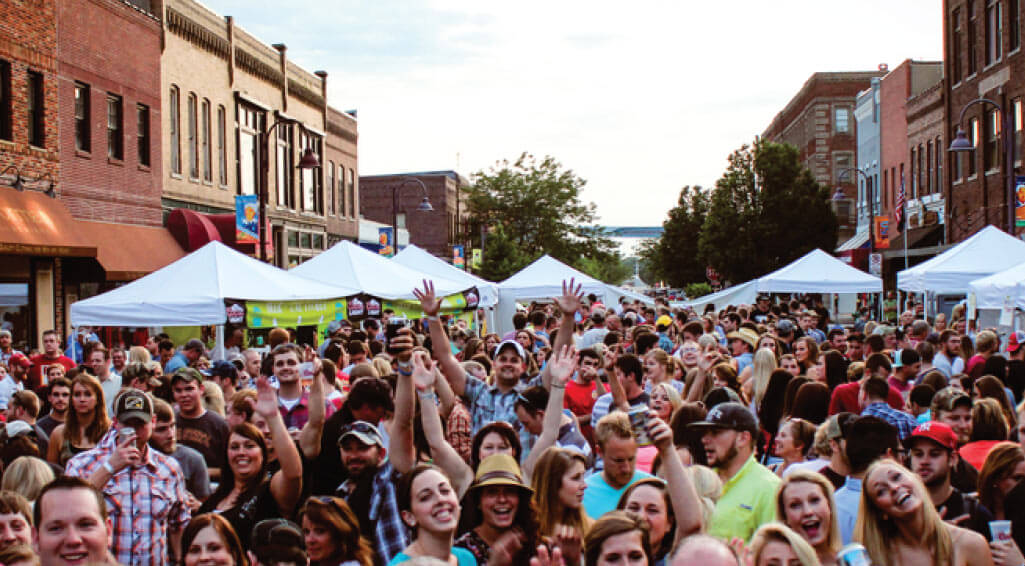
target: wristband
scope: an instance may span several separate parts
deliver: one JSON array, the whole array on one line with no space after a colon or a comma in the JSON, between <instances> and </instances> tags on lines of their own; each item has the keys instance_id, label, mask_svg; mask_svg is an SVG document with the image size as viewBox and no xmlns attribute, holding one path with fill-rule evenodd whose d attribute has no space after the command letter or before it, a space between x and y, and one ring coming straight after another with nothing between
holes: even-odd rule
<instances>
[{"instance_id":1,"label":"wristband","mask_svg":"<svg viewBox=\"0 0 1025 566\"><path fill-rule=\"evenodd\" d=\"M101 466L106 470L112 475L114 475L115 471L110 463L109 459L107 459L102 462Z\"/></svg>"},{"instance_id":2,"label":"wristband","mask_svg":"<svg viewBox=\"0 0 1025 566\"><path fill-rule=\"evenodd\" d=\"M397 370L398 373L403 376L408 377L412 375L412 370L407 370L403 368L402 368L401 364L400 364Z\"/></svg>"},{"instance_id":3,"label":"wristband","mask_svg":"<svg viewBox=\"0 0 1025 566\"><path fill-rule=\"evenodd\" d=\"M553 382L550 385L550 387L560 389L564 389L567 387L564 385L558 385Z\"/></svg>"},{"instance_id":4,"label":"wristband","mask_svg":"<svg viewBox=\"0 0 1025 566\"><path fill-rule=\"evenodd\" d=\"M436 403L437 401L437 396L433 390L426 392L417 391L417 396L421 399L422 403L424 401L430 400Z\"/></svg>"},{"instance_id":5,"label":"wristband","mask_svg":"<svg viewBox=\"0 0 1025 566\"><path fill-rule=\"evenodd\" d=\"M429 321L440 321L440 316L438 315L428 315L424 317L424 318Z\"/></svg>"}]
</instances>

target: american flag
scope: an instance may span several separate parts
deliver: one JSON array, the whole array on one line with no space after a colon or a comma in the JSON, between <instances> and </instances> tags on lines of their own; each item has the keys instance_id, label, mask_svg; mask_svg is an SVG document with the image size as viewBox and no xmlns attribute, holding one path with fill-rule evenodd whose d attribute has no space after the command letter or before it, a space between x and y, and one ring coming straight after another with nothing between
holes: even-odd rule
<instances>
[{"instance_id":1,"label":"american flag","mask_svg":"<svg viewBox=\"0 0 1025 566\"><path fill-rule=\"evenodd\" d=\"M902 222L905 212L904 210L906 198L905 185L905 177L902 173L900 187L897 197L895 212L895 220L898 227L902 226Z\"/></svg>"}]
</instances>

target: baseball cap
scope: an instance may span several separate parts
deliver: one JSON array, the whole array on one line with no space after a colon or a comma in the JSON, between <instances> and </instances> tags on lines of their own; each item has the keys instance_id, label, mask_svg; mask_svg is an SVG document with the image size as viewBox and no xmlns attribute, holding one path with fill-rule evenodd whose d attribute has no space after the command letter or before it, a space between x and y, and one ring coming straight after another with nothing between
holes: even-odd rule
<instances>
[{"instance_id":1,"label":"baseball cap","mask_svg":"<svg viewBox=\"0 0 1025 566\"><path fill-rule=\"evenodd\" d=\"M920 425L913 430L910 436L908 444L916 438L925 438L934 441L942 447L951 450L958 450L957 437L949 425L936 421L929 421Z\"/></svg>"},{"instance_id":2,"label":"baseball cap","mask_svg":"<svg viewBox=\"0 0 1025 566\"><path fill-rule=\"evenodd\" d=\"M203 381L203 376L198 370L189 367L178 368L172 375L170 381L173 386L178 380L195 381L201 384Z\"/></svg>"},{"instance_id":3,"label":"baseball cap","mask_svg":"<svg viewBox=\"0 0 1025 566\"><path fill-rule=\"evenodd\" d=\"M326 331L326 335L330 336L336 333L341 330L342 326L340 320L332 320L328 325Z\"/></svg>"},{"instance_id":4,"label":"baseball cap","mask_svg":"<svg viewBox=\"0 0 1025 566\"><path fill-rule=\"evenodd\" d=\"M347 437L354 437L365 445L370 446L375 444L383 448L385 447L383 440L377 427L365 421L355 421L342 428L338 443L340 446Z\"/></svg>"},{"instance_id":5,"label":"baseball cap","mask_svg":"<svg viewBox=\"0 0 1025 566\"><path fill-rule=\"evenodd\" d=\"M14 352L9 358L8 365L18 365L25 369L30 368L33 364L29 358L20 352Z\"/></svg>"},{"instance_id":6,"label":"baseball cap","mask_svg":"<svg viewBox=\"0 0 1025 566\"><path fill-rule=\"evenodd\" d=\"M234 381L238 376L238 370L235 365L231 362L223 360L214 361L206 375L222 378L228 378Z\"/></svg>"},{"instance_id":7,"label":"baseball cap","mask_svg":"<svg viewBox=\"0 0 1025 566\"><path fill-rule=\"evenodd\" d=\"M667 315L661 315L656 321L656 327L665 327L667 328L672 325L672 319Z\"/></svg>"},{"instance_id":8,"label":"baseball cap","mask_svg":"<svg viewBox=\"0 0 1025 566\"><path fill-rule=\"evenodd\" d=\"M494 353L494 357L497 358L500 353L507 347L513 347L518 355L524 360L526 360L526 354L522 346L517 341L513 340L505 340L498 345L495 349Z\"/></svg>"},{"instance_id":9,"label":"baseball cap","mask_svg":"<svg viewBox=\"0 0 1025 566\"><path fill-rule=\"evenodd\" d=\"M777 321L776 325L776 329L780 334L787 335L791 334L794 330L794 326L793 322L789 319L784 318Z\"/></svg>"},{"instance_id":10,"label":"baseball cap","mask_svg":"<svg viewBox=\"0 0 1025 566\"><path fill-rule=\"evenodd\" d=\"M931 406L935 410L952 411L959 405L963 405L970 409L972 406L972 400L966 393L952 387L946 387L935 393ZM937 417L934 411L933 418Z\"/></svg>"},{"instance_id":11,"label":"baseball cap","mask_svg":"<svg viewBox=\"0 0 1025 566\"><path fill-rule=\"evenodd\" d=\"M845 438L845 433L850 424L858 417L854 413L846 412L841 412L829 417L826 422L826 433L827 439L834 440Z\"/></svg>"},{"instance_id":12,"label":"baseball cap","mask_svg":"<svg viewBox=\"0 0 1025 566\"><path fill-rule=\"evenodd\" d=\"M1016 331L1011 333L1008 337L1008 341L1007 352L1013 353L1017 351L1025 342L1025 331Z\"/></svg>"},{"instance_id":13,"label":"baseball cap","mask_svg":"<svg viewBox=\"0 0 1025 566\"><path fill-rule=\"evenodd\" d=\"M758 434L758 424L753 414L744 405L734 402L719 403L709 411L704 420L692 423L688 427L694 429L730 429L738 431L747 431L754 435Z\"/></svg>"},{"instance_id":14,"label":"baseball cap","mask_svg":"<svg viewBox=\"0 0 1025 566\"><path fill-rule=\"evenodd\" d=\"M919 362L921 359L918 353L914 349L906 348L895 352L894 361L892 365L894 369L912 365Z\"/></svg>"},{"instance_id":15,"label":"baseball cap","mask_svg":"<svg viewBox=\"0 0 1025 566\"><path fill-rule=\"evenodd\" d=\"M251 550L259 562L265 564L287 563L302 564L307 563L307 554L305 548L304 537L299 526L291 521L281 518L271 518L258 522L253 529L251 539Z\"/></svg>"},{"instance_id":16,"label":"baseball cap","mask_svg":"<svg viewBox=\"0 0 1025 566\"><path fill-rule=\"evenodd\" d=\"M759 301L767 300L771 300L771 298L768 294L762 293L758 295L756 300Z\"/></svg>"},{"instance_id":17,"label":"baseball cap","mask_svg":"<svg viewBox=\"0 0 1025 566\"><path fill-rule=\"evenodd\" d=\"M148 396L140 390L130 388L124 390L115 397L114 408L114 414L118 421L123 423L130 419L135 418L140 419L147 423L151 421L153 416L153 406L152 402Z\"/></svg>"}]
</instances>

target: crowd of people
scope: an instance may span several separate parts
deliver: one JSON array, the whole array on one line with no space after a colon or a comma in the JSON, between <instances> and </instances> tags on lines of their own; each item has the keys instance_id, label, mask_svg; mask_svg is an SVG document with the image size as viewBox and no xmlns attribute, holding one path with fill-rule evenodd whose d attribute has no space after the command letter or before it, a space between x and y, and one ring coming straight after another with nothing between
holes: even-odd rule
<instances>
[{"instance_id":1,"label":"crowd of people","mask_svg":"<svg viewBox=\"0 0 1025 566\"><path fill-rule=\"evenodd\" d=\"M227 359L213 361L200 338L178 345L161 333L138 345L102 344L89 328L80 328L63 351L59 333L45 332L38 351L18 351L8 331L0 331L0 564L256 565L379 566L404 564L575 566L648 565L835 565L852 563L1022 566L1025 556L1025 333L975 329L962 308L928 321L911 309L890 325L861 316L845 325L831 319L818 296L758 297L757 304L695 310L625 301L609 305L567 280L560 296L526 306L514 316L512 332L477 334L461 317L444 315L430 281L416 290L424 318L333 321L320 344L297 344L295 329L271 329L266 351L247 348L244 328L228 329Z\"/></svg>"}]
</instances>

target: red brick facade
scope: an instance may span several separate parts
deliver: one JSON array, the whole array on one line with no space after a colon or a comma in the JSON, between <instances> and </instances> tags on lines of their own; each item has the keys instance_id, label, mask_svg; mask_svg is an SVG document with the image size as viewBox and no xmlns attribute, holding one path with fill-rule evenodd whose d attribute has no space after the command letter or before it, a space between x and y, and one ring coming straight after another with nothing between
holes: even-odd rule
<instances>
[{"instance_id":1,"label":"red brick facade","mask_svg":"<svg viewBox=\"0 0 1025 566\"><path fill-rule=\"evenodd\" d=\"M467 215L464 197L461 193L468 182L453 171L389 175L363 176L359 180L360 209L364 218L390 225L393 221L393 188L398 186L398 213L405 213L405 227L409 232L410 242L441 258L450 259L452 254L452 245L457 243L458 235ZM423 198L423 192L415 181L402 180L406 177L415 177L426 185L433 212L416 211Z\"/></svg>"},{"instance_id":2,"label":"red brick facade","mask_svg":"<svg viewBox=\"0 0 1025 566\"><path fill-rule=\"evenodd\" d=\"M119 0L58 0L59 49L58 53L60 138L62 198L76 218L106 222L161 226L161 153L160 22L154 17ZM117 97L121 108L120 158L110 155L108 139L108 97ZM76 147L76 84L88 95L88 149ZM149 128L148 137L139 140L139 110L144 111ZM139 143L146 146L144 161L140 159Z\"/></svg>"},{"instance_id":3,"label":"red brick facade","mask_svg":"<svg viewBox=\"0 0 1025 566\"><path fill-rule=\"evenodd\" d=\"M996 102L1012 115L1017 107L1017 123L1021 123L1021 108L1025 90L1025 57L1022 53L1022 37L1023 3L991 0L943 0L944 39L946 139L952 140L958 128L959 115L969 103L981 96ZM991 105L975 104L968 109L961 124L969 136L977 132L976 152L960 155L947 151L944 171L948 220L948 242L961 241L989 223L1005 230L1010 203L1006 193L1003 145L993 126L993 118L1000 118ZM1018 175L1022 172L1023 138L1021 128L1016 128L1015 168ZM1009 8L1017 4L1017 13L1010 13Z\"/></svg>"}]
</instances>

